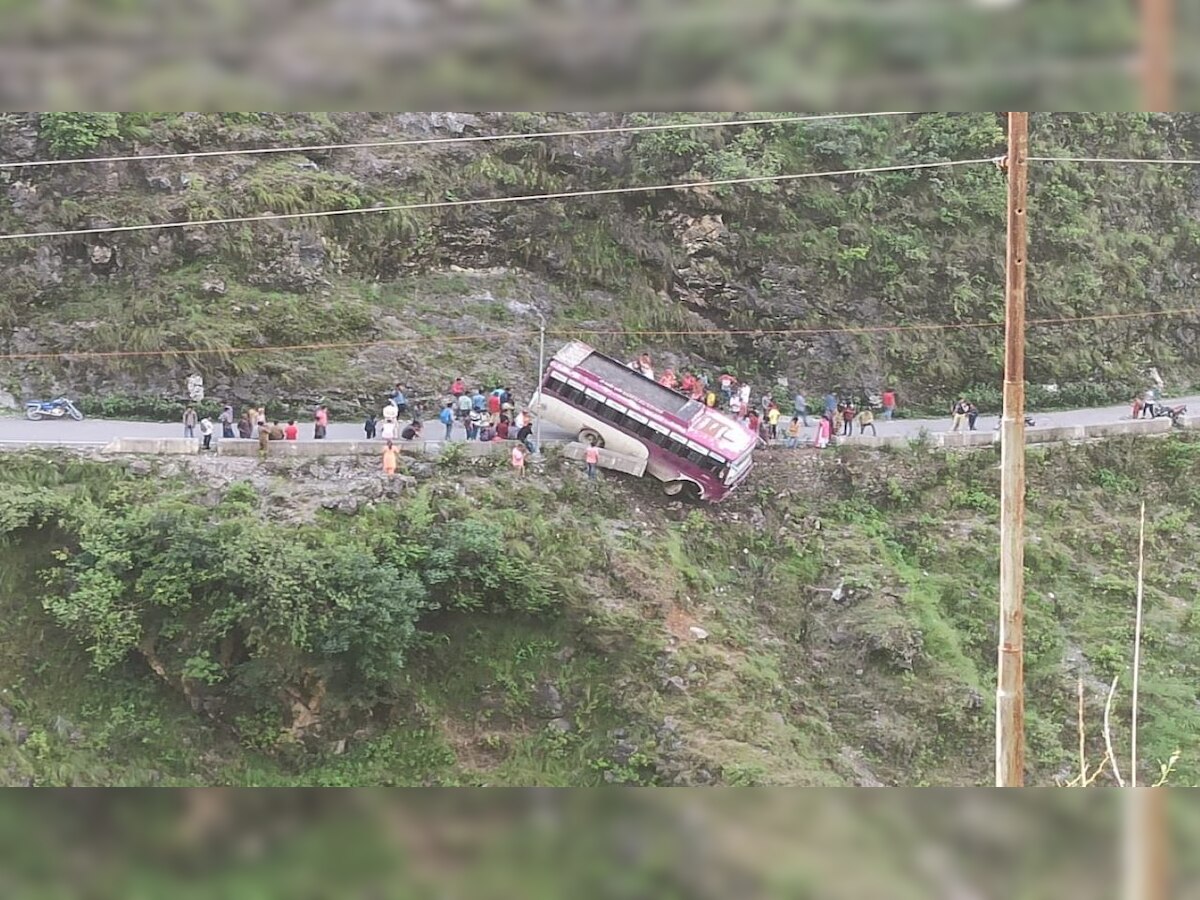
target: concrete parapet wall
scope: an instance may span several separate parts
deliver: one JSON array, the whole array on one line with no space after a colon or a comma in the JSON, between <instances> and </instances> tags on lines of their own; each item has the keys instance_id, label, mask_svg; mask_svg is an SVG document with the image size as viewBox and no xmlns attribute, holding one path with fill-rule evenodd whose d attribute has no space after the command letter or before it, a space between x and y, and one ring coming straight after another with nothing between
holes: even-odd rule
<instances>
[{"instance_id":1,"label":"concrete parapet wall","mask_svg":"<svg viewBox=\"0 0 1200 900\"><path fill-rule=\"evenodd\" d=\"M893 447L903 447L910 443L914 438L897 435L888 435L874 436L857 435L853 436L836 436L834 440L835 444L870 448ZM800 446L811 446L811 442Z\"/></svg>"},{"instance_id":2,"label":"concrete parapet wall","mask_svg":"<svg viewBox=\"0 0 1200 900\"><path fill-rule=\"evenodd\" d=\"M1079 425L1069 425L1065 426L1057 426L1026 428L1025 433L1025 439L1027 444L1079 441L1086 438L1085 426Z\"/></svg>"},{"instance_id":3,"label":"concrete parapet wall","mask_svg":"<svg viewBox=\"0 0 1200 900\"><path fill-rule=\"evenodd\" d=\"M606 448L599 448L599 467L612 470L639 477L645 473L646 465L646 460L638 458L625 454L617 453ZM564 445L562 449L562 455L570 459L580 461L584 460L587 447L583 444L576 442L571 442Z\"/></svg>"},{"instance_id":4,"label":"concrete parapet wall","mask_svg":"<svg viewBox=\"0 0 1200 900\"><path fill-rule=\"evenodd\" d=\"M316 458L326 456L376 456L382 453L386 441L376 440L339 441L335 440L271 441L268 445L268 456L272 458ZM447 445L458 447L468 458L480 458L508 454L516 441L494 441L490 442L470 441L393 441L394 445L401 453L411 455L439 455ZM259 450L258 440L236 439L222 439L214 445L219 455L249 457L258 455ZM553 442L545 441L549 447Z\"/></svg>"},{"instance_id":5,"label":"concrete parapet wall","mask_svg":"<svg viewBox=\"0 0 1200 900\"><path fill-rule=\"evenodd\" d=\"M197 454L200 450L200 439L196 438L119 438L105 445L103 452L107 453L173 455L186 455Z\"/></svg>"},{"instance_id":6,"label":"concrete parapet wall","mask_svg":"<svg viewBox=\"0 0 1200 900\"><path fill-rule=\"evenodd\" d=\"M1088 439L1128 435L1164 434L1171 431L1173 427L1170 418L1165 417L1154 419L1143 419L1088 425L1083 428Z\"/></svg>"},{"instance_id":7,"label":"concrete parapet wall","mask_svg":"<svg viewBox=\"0 0 1200 900\"><path fill-rule=\"evenodd\" d=\"M966 431L964 432L948 432L934 436L939 445L947 449L985 446L999 442L999 432Z\"/></svg>"}]
</instances>

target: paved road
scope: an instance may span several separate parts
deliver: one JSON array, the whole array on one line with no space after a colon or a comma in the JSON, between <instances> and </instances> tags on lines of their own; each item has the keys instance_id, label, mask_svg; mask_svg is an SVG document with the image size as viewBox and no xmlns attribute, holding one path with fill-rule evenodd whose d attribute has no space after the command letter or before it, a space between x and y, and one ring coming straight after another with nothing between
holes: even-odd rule
<instances>
[{"instance_id":1,"label":"paved road","mask_svg":"<svg viewBox=\"0 0 1200 900\"><path fill-rule=\"evenodd\" d=\"M38 444L79 443L106 443L120 437L183 437L183 425L100 419L86 419L81 422L56 420L30 421L23 418L0 418L0 441ZM1129 418L1131 411L1129 404L1117 406L1031 414L1038 426L1083 425L1111 423ZM949 416L937 419L898 419L887 423L877 416L876 424L880 436L895 435L915 437L923 430L933 434L948 431L951 424ZM335 440L363 439L362 423L334 423L329 426L328 438ZM439 440L445 431L440 422L433 420L425 424L423 436L426 440ZM1200 395L1165 400L1171 406L1183 404L1200 414ZM550 425L543 425L543 440L572 439L572 435ZM997 415L980 416L976 430L991 431L998 425ZM301 440L311 440L312 427L308 422L301 424ZM462 440L466 437L461 426L455 425L453 439Z\"/></svg>"},{"instance_id":2,"label":"paved road","mask_svg":"<svg viewBox=\"0 0 1200 900\"><path fill-rule=\"evenodd\" d=\"M40 444L90 443L105 444L118 438L163 438L184 436L182 424L175 424L88 418L78 422L71 420L50 420L32 421L22 418L0 417L0 443L9 442ZM361 440L366 438L361 422L347 423L331 422L326 437L331 440ZM432 420L424 423L422 438L426 440L440 440L444 434L444 426L440 421ZM544 423L541 434L544 441L571 439L573 435ZM298 422L301 440L312 440L312 422ZM452 435L453 440L465 440L465 432L461 425L455 424ZM220 434L218 424L217 439Z\"/></svg>"}]
</instances>

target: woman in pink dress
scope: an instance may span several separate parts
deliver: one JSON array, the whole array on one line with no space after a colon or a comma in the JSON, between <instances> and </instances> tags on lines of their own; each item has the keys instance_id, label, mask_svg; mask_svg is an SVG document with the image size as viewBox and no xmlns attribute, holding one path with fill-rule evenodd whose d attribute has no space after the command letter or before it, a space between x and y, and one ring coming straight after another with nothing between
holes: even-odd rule
<instances>
[{"instance_id":1,"label":"woman in pink dress","mask_svg":"<svg viewBox=\"0 0 1200 900\"><path fill-rule=\"evenodd\" d=\"M816 434L814 438L814 446L818 449L822 449L828 446L831 438L832 426L829 418L823 415L819 420L817 424Z\"/></svg>"}]
</instances>

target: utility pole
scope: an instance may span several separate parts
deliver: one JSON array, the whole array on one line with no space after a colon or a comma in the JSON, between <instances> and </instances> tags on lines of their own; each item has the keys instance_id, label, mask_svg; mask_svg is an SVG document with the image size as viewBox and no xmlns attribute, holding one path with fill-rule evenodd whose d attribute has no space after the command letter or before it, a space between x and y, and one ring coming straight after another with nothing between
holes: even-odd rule
<instances>
[{"instance_id":1,"label":"utility pole","mask_svg":"<svg viewBox=\"0 0 1200 900\"><path fill-rule=\"evenodd\" d=\"M1137 788L1123 792L1126 798L1123 820L1125 826L1124 849L1125 900L1166 900L1169 894L1170 873L1169 868L1167 813L1166 807L1168 790L1161 788Z\"/></svg>"},{"instance_id":2,"label":"utility pole","mask_svg":"<svg viewBox=\"0 0 1200 900\"><path fill-rule=\"evenodd\" d=\"M1001 432L1000 604L996 714L996 786L1023 786L1024 764L1023 578L1025 464L1024 375L1026 256L1026 205L1028 162L1028 113L1010 111L1007 165L1007 208L1004 405Z\"/></svg>"},{"instance_id":3,"label":"utility pole","mask_svg":"<svg viewBox=\"0 0 1200 900\"><path fill-rule=\"evenodd\" d=\"M1142 106L1144 111L1165 112L1174 108L1174 67L1171 35L1174 16L1173 0L1140 0L1141 18L1140 66Z\"/></svg>"},{"instance_id":4,"label":"utility pole","mask_svg":"<svg viewBox=\"0 0 1200 900\"><path fill-rule=\"evenodd\" d=\"M544 357L545 353L545 337L546 325L544 317L539 312L540 325L539 360L536 385L535 404L535 443L536 453L540 456L542 452L541 428L542 420L542 413L541 409L542 401L542 381L545 371Z\"/></svg>"}]
</instances>

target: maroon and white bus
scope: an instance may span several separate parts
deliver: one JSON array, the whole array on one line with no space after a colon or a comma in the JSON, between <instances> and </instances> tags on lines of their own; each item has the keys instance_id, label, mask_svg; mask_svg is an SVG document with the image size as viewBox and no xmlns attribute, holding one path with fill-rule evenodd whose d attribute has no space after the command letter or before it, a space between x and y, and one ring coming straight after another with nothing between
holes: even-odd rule
<instances>
[{"instance_id":1,"label":"maroon and white bus","mask_svg":"<svg viewBox=\"0 0 1200 900\"><path fill-rule=\"evenodd\" d=\"M664 490L671 496L686 493L711 501L720 500L744 480L751 468L756 438L733 419L659 383L580 342L570 342L551 359L533 406L547 421L575 434L583 444L593 437L601 447L645 461L645 471L664 483Z\"/></svg>"}]
</instances>

